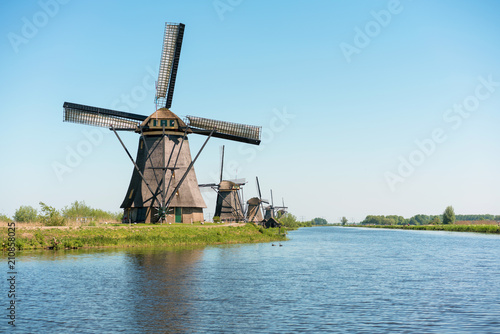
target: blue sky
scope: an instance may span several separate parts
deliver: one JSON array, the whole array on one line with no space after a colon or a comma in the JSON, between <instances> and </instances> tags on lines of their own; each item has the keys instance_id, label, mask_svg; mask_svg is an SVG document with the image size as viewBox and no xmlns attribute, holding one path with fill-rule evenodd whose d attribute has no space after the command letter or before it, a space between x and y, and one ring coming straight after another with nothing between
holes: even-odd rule
<instances>
[{"instance_id":1,"label":"blue sky","mask_svg":"<svg viewBox=\"0 0 500 334\"><path fill-rule=\"evenodd\" d=\"M47 0L22 2L10 0L0 4L0 77L2 81L0 117L2 128L0 144L0 212L11 216L20 205L38 206L40 200L59 209L76 200L110 211L118 211L134 168L113 134L107 130L62 122L62 103L66 101L150 115L155 109L153 84L158 71L164 22L185 22L186 28L172 109L179 116L191 115L264 126L264 138L260 147L212 139L195 166L199 183L212 182L218 173L220 145L226 144L226 178L245 177L249 182L244 188L245 199L256 195L255 176L259 177L266 198L272 188L276 203L283 198L292 213L305 220L321 216L334 223L342 216L359 221L369 214L397 215L441 214L447 205L453 205L457 213L499 213L500 119L500 6L497 1L226 1L113 1ZM138 140L137 134L123 134L123 139L134 155ZM202 144L204 137L189 137L193 156ZM213 214L215 195L204 191L208 213ZM63 174L55 172L54 166L67 166Z\"/></svg>"}]
</instances>

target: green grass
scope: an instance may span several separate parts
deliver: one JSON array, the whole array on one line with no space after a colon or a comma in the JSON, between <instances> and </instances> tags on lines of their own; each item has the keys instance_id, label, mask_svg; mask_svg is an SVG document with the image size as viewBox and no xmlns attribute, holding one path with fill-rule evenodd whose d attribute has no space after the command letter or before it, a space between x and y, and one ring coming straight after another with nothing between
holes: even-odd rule
<instances>
[{"instance_id":1,"label":"green grass","mask_svg":"<svg viewBox=\"0 0 500 334\"><path fill-rule=\"evenodd\" d=\"M60 229L56 228L38 228L32 229L16 228L16 246L17 250L32 249L65 249L111 247L141 247L164 246L180 246L226 244L267 242L288 240L286 235L279 233L277 228L273 229L262 229L250 223L243 226L222 226L209 228L193 225L148 225L140 224L130 226L80 227ZM7 244L7 228L0 228L3 250Z\"/></svg>"},{"instance_id":2,"label":"green grass","mask_svg":"<svg viewBox=\"0 0 500 334\"><path fill-rule=\"evenodd\" d=\"M489 233L500 233L500 226L496 225L481 225L477 224L471 225L461 225L451 224L447 225L442 224L438 225L409 225L411 226L403 225L349 225L352 226L360 227L377 228L396 229L419 230L445 231L464 232Z\"/></svg>"}]
</instances>

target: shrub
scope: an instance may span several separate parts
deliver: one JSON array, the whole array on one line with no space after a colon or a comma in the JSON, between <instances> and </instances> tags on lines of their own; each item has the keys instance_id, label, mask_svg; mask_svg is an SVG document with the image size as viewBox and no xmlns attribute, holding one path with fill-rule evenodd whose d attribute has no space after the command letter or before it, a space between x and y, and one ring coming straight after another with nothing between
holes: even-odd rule
<instances>
[{"instance_id":1,"label":"shrub","mask_svg":"<svg viewBox=\"0 0 500 334\"><path fill-rule=\"evenodd\" d=\"M40 222L47 226L63 226L65 223L65 218L54 208L49 206L42 202L40 202L40 204L43 215L40 215Z\"/></svg>"},{"instance_id":2,"label":"shrub","mask_svg":"<svg viewBox=\"0 0 500 334\"><path fill-rule=\"evenodd\" d=\"M110 220L121 221L123 217L123 212L119 212L115 213L109 212L99 209L94 209L87 205L86 205L84 201L75 201L68 207L67 205L63 210L62 208L62 213L65 218L72 219L80 218L84 217L93 219L94 220Z\"/></svg>"},{"instance_id":3,"label":"shrub","mask_svg":"<svg viewBox=\"0 0 500 334\"><path fill-rule=\"evenodd\" d=\"M12 220L12 219L5 215L0 213L0 222L11 222Z\"/></svg>"},{"instance_id":4,"label":"shrub","mask_svg":"<svg viewBox=\"0 0 500 334\"><path fill-rule=\"evenodd\" d=\"M38 217L38 213L36 209L30 206L21 206L20 208L16 210L14 217L15 222L34 222L36 221Z\"/></svg>"}]
</instances>

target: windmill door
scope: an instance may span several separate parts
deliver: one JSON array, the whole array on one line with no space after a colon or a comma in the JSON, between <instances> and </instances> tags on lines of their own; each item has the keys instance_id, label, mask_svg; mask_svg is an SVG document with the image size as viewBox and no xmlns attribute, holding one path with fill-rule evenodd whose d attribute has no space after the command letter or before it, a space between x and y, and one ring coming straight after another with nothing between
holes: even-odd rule
<instances>
[{"instance_id":1,"label":"windmill door","mask_svg":"<svg viewBox=\"0 0 500 334\"><path fill-rule=\"evenodd\" d=\"M182 208L178 207L176 207L175 210L175 222L178 223L182 223Z\"/></svg>"}]
</instances>

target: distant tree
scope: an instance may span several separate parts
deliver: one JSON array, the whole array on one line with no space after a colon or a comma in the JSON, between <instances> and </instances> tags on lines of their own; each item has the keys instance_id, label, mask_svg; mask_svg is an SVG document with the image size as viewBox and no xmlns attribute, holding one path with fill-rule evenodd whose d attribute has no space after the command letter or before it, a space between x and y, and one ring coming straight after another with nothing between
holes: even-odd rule
<instances>
[{"instance_id":1,"label":"distant tree","mask_svg":"<svg viewBox=\"0 0 500 334\"><path fill-rule=\"evenodd\" d=\"M11 222L12 220L12 219L5 215L0 213L0 222Z\"/></svg>"},{"instance_id":2,"label":"distant tree","mask_svg":"<svg viewBox=\"0 0 500 334\"><path fill-rule=\"evenodd\" d=\"M314 221L308 221L302 222L298 221L296 216L290 213L285 213L284 215L279 218L279 222L285 227L289 228L310 227L311 227Z\"/></svg>"},{"instance_id":3,"label":"distant tree","mask_svg":"<svg viewBox=\"0 0 500 334\"><path fill-rule=\"evenodd\" d=\"M296 216L290 213L286 213L279 220L283 226L288 227L296 227L300 224L299 223L297 220Z\"/></svg>"},{"instance_id":4,"label":"distant tree","mask_svg":"<svg viewBox=\"0 0 500 334\"><path fill-rule=\"evenodd\" d=\"M468 215L456 215L456 220L459 221L470 221L489 220L499 220L500 218L500 216L496 216L489 214L477 215L479 214L470 214Z\"/></svg>"},{"instance_id":5,"label":"distant tree","mask_svg":"<svg viewBox=\"0 0 500 334\"><path fill-rule=\"evenodd\" d=\"M65 219L61 214L61 213L54 208L49 206L42 202L40 202L41 209L42 213L40 216L40 223L41 221L44 225L51 226L63 226L65 223Z\"/></svg>"},{"instance_id":6,"label":"distant tree","mask_svg":"<svg viewBox=\"0 0 500 334\"><path fill-rule=\"evenodd\" d=\"M315 225L324 225L328 224L328 223L326 219L317 217L317 218L312 219L312 223Z\"/></svg>"},{"instance_id":7,"label":"distant tree","mask_svg":"<svg viewBox=\"0 0 500 334\"><path fill-rule=\"evenodd\" d=\"M386 221L390 223L390 225L403 225L406 223L406 219L404 217L395 215L387 215L389 216L385 216Z\"/></svg>"},{"instance_id":8,"label":"distant tree","mask_svg":"<svg viewBox=\"0 0 500 334\"><path fill-rule=\"evenodd\" d=\"M344 216L341 218L341 222L342 226L346 225L348 223L348 219Z\"/></svg>"},{"instance_id":9,"label":"distant tree","mask_svg":"<svg viewBox=\"0 0 500 334\"><path fill-rule=\"evenodd\" d=\"M370 215L365 218L365 220L361 222L361 224L370 225L391 225L396 224L396 220L393 218L389 218L390 216L385 217L384 215L378 216Z\"/></svg>"},{"instance_id":10,"label":"distant tree","mask_svg":"<svg viewBox=\"0 0 500 334\"><path fill-rule=\"evenodd\" d=\"M455 221L455 214L454 210L452 206L448 206L445 210L443 214L443 224L453 224Z\"/></svg>"},{"instance_id":11,"label":"distant tree","mask_svg":"<svg viewBox=\"0 0 500 334\"><path fill-rule=\"evenodd\" d=\"M434 225L441 224L441 220L439 216L435 215L437 216L433 216L431 221L429 222L432 224L436 224Z\"/></svg>"},{"instance_id":12,"label":"distant tree","mask_svg":"<svg viewBox=\"0 0 500 334\"><path fill-rule=\"evenodd\" d=\"M30 206L21 206L20 208L15 211L14 217L13 217L16 222L34 222L36 221L38 217L38 213L36 209Z\"/></svg>"}]
</instances>

